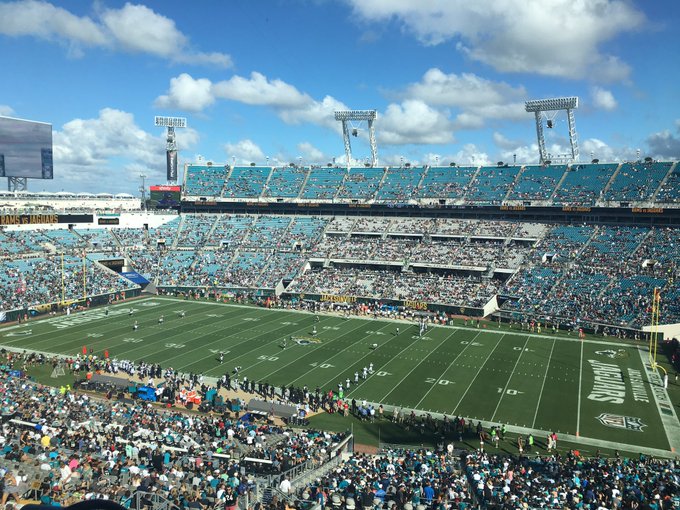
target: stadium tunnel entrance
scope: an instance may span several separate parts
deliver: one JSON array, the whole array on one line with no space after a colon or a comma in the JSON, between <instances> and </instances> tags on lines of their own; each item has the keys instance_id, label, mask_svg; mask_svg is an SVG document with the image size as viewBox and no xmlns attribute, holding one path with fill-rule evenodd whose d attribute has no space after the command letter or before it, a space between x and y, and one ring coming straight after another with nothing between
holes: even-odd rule
<instances>
[{"instance_id":1,"label":"stadium tunnel entrance","mask_svg":"<svg viewBox=\"0 0 680 510\"><path fill-rule=\"evenodd\" d=\"M104 259L97 261L102 265L117 273L128 280L140 286L143 292L155 292L155 286L152 290L149 286L153 284L144 276L136 271L130 266L129 266L124 258L113 258L109 259Z\"/></svg>"}]
</instances>

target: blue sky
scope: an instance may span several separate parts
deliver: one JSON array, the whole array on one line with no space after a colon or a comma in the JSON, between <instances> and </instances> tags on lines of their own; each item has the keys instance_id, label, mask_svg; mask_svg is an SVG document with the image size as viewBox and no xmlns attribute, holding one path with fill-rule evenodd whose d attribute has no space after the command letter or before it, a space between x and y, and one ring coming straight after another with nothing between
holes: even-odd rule
<instances>
[{"instance_id":1,"label":"blue sky","mask_svg":"<svg viewBox=\"0 0 680 510\"><path fill-rule=\"evenodd\" d=\"M151 184L164 182L164 132L153 126L153 115L187 116L189 128L179 133L180 163L195 161L199 155L216 162L287 163L301 158L305 164L345 160L340 127L333 119L334 109L377 109L376 125L380 163L447 164L494 163L500 160L533 163L538 160L533 115L523 111L524 100L575 95L581 99L576 118L582 160L627 160L640 155L664 159L680 159L679 40L677 33L680 5L677 1L578 0L284 0L191 2L172 0L127 3L109 0L57 2L33 1L0 2L0 114L50 122L54 130L54 182L29 181L29 190L136 192L143 172ZM554 154L567 151L566 118L561 114L547 133L548 150ZM354 155L360 160L369 155L364 129L353 142Z\"/></svg>"}]
</instances>

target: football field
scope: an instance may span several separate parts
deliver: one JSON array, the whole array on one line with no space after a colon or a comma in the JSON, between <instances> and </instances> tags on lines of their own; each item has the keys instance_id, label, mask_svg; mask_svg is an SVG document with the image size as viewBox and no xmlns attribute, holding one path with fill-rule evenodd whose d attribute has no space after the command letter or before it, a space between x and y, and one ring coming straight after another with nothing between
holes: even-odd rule
<instances>
[{"instance_id":1,"label":"football field","mask_svg":"<svg viewBox=\"0 0 680 510\"><path fill-rule=\"evenodd\" d=\"M675 452L680 445L680 423L657 372L648 371L646 347L607 341L543 336L517 331L455 327L431 327L421 338L417 324L321 314L317 323L313 314L162 297L153 297L110 307L108 316L102 308L0 329L0 344L8 348L74 355L85 346L101 357L106 349L113 358L149 361L184 372L195 372L216 378L240 365L239 376L280 386L292 385L335 390L350 379L349 397L394 406L508 425L510 430L538 434L556 431L563 437L573 437L590 444ZM363 368L373 364L373 372L363 379ZM219 354L224 352L224 364L219 363ZM354 381L356 371L360 376L358 385Z\"/></svg>"}]
</instances>

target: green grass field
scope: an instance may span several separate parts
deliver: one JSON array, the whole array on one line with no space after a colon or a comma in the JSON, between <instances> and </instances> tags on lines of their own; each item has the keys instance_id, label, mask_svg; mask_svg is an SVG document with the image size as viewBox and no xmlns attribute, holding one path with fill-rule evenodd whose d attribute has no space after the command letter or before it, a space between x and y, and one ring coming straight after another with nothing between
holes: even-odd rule
<instances>
[{"instance_id":1,"label":"green grass field","mask_svg":"<svg viewBox=\"0 0 680 510\"><path fill-rule=\"evenodd\" d=\"M321 315L317 324L312 314L160 297L153 297L111 307L107 317L102 308L0 329L1 344L10 348L76 355L85 345L101 356L106 349L112 357L158 362L165 367L217 377L239 365L242 374L255 381L332 389L348 378L352 381L350 396L360 400L394 406L465 417L487 423L507 423L511 431L542 434L555 430L562 436L593 445L654 453L677 451L680 440L680 423L657 373L646 369L646 349L612 342L532 335L515 331L454 327L435 327L419 338L417 325L378 320ZM355 386L354 373L373 363L374 373ZM226 354L224 364L218 363L219 352ZM131 327L135 320L140 324L137 332ZM288 339L286 349L280 347L284 338ZM163 324L157 323L161 314L166 318ZM132 306L135 315L127 316Z\"/></svg>"}]
</instances>

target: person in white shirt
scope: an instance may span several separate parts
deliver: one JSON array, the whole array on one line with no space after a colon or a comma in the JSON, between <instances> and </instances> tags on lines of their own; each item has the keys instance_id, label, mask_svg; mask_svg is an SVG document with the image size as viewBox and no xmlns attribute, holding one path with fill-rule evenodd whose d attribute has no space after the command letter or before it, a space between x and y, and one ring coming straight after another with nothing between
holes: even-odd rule
<instances>
[{"instance_id":1,"label":"person in white shirt","mask_svg":"<svg viewBox=\"0 0 680 510\"><path fill-rule=\"evenodd\" d=\"M288 479L285 475L279 486L279 490L283 493L285 494L289 494L291 489L291 483Z\"/></svg>"}]
</instances>

